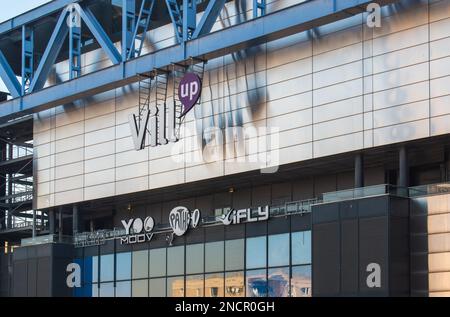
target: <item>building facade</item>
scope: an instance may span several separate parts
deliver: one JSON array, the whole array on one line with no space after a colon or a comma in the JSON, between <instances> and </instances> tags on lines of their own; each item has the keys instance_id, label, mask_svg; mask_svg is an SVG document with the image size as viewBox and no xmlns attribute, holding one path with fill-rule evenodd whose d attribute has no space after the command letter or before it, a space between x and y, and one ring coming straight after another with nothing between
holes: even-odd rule
<instances>
[{"instance_id":1,"label":"building facade","mask_svg":"<svg viewBox=\"0 0 450 317\"><path fill-rule=\"evenodd\" d=\"M179 33L168 1L67 1L81 6L81 25L67 27L72 45L68 52L58 51L40 90L6 100L4 106L14 109L18 97L31 109L34 95L42 94L27 122L32 131L32 206L28 214L33 219L29 235L13 227L12 190L6 190L3 217L5 253L0 259L0 289L3 296L166 297L200 297L409 296L445 296L450 294L449 158L450 132L450 0L406 1L375 1L381 8L370 11L362 0L352 7L344 1L225 1L210 25L210 34L202 33L212 1L197 2L197 25ZM205 53L179 60L177 55L163 56L170 62L146 72L143 58L154 55L155 65L164 58L156 54L195 42L200 53L209 36L222 36L223 53ZM132 5L135 27L129 51L114 32L115 25ZM274 21L288 20L298 8L301 12L295 32L277 32L260 39L258 20L268 29L280 27ZM74 94L71 89L85 90L83 79L107 75L122 64L122 78L111 77L111 84ZM183 81L189 73L198 77L199 91L188 91L198 97L189 109L183 98ZM257 40L227 47L228 33L244 25ZM108 50L103 47L104 39L89 27L96 18L112 40ZM30 87L39 86L41 63L33 67ZM78 56L72 46L78 27L84 31ZM20 112L3 115L9 120L0 129L16 132L11 116L19 117ZM149 26L142 28L146 5L153 3ZM54 88L67 89L64 103L59 103ZM6 154L21 146L11 141L2 145ZM334 4L333 20L315 14L325 15L328 3ZM53 34L34 25L36 37ZM183 13L192 9L192 2L182 0ZM138 80L127 79L131 62ZM114 50L125 55L119 64L114 62ZM5 171L6 179L12 181L17 173ZM55 14L49 7L43 6L44 14ZM136 34L142 29L142 45ZM25 155L9 155L15 161ZM110 7L102 18L100 11Z\"/></svg>"}]
</instances>

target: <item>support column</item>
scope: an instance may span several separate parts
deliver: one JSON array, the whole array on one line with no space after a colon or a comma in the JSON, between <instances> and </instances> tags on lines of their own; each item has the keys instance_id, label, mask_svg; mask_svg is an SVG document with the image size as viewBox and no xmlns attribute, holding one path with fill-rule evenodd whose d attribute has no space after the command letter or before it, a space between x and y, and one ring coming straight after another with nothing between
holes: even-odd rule
<instances>
[{"instance_id":1,"label":"support column","mask_svg":"<svg viewBox=\"0 0 450 317\"><path fill-rule=\"evenodd\" d=\"M409 185L409 168L407 156L407 150L405 146L402 146L399 151L399 179L398 186L403 187L408 187Z\"/></svg>"},{"instance_id":2,"label":"support column","mask_svg":"<svg viewBox=\"0 0 450 317\"><path fill-rule=\"evenodd\" d=\"M36 210L33 209L32 227L32 238L35 238L36 236Z\"/></svg>"},{"instance_id":3,"label":"support column","mask_svg":"<svg viewBox=\"0 0 450 317\"><path fill-rule=\"evenodd\" d=\"M79 229L79 214L78 205L74 204L73 207L73 222L72 220L73 228L73 236L75 236Z\"/></svg>"},{"instance_id":4,"label":"support column","mask_svg":"<svg viewBox=\"0 0 450 317\"><path fill-rule=\"evenodd\" d=\"M362 153L358 153L355 157L354 168L354 187L357 188L364 187L364 170L363 157Z\"/></svg>"},{"instance_id":5,"label":"support column","mask_svg":"<svg viewBox=\"0 0 450 317\"><path fill-rule=\"evenodd\" d=\"M54 210L53 208L48 211L49 233L51 234L55 234L55 215Z\"/></svg>"},{"instance_id":6,"label":"support column","mask_svg":"<svg viewBox=\"0 0 450 317\"><path fill-rule=\"evenodd\" d=\"M58 241L61 243L63 239L63 208L61 207L59 207L58 214Z\"/></svg>"}]
</instances>

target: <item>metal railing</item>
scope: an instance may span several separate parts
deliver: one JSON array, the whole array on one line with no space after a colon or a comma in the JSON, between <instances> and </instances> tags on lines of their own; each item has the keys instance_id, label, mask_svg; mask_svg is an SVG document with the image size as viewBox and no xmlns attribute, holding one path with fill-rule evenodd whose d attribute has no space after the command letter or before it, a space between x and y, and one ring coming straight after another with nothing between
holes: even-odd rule
<instances>
[{"instance_id":1,"label":"metal railing","mask_svg":"<svg viewBox=\"0 0 450 317\"><path fill-rule=\"evenodd\" d=\"M74 240L72 236L68 236L64 235L60 237L58 234L48 234L50 235L37 236L33 238L26 238L21 240L21 246L28 246L35 245L52 243L56 243L73 244Z\"/></svg>"},{"instance_id":2,"label":"metal railing","mask_svg":"<svg viewBox=\"0 0 450 317\"><path fill-rule=\"evenodd\" d=\"M376 185L351 189L332 192L322 193L322 202L326 203L331 202L347 200L388 194L403 197L408 197L408 188L387 184L383 184L379 185Z\"/></svg>"},{"instance_id":3,"label":"metal railing","mask_svg":"<svg viewBox=\"0 0 450 317\"><path fill-rule=\"evenodd\" d=\"M450 182L443 182L445 183L440 183L410 187L409 190L409 197L415 197L433 195L446 194L450 193Z\"/></svg>"}]
</instances>

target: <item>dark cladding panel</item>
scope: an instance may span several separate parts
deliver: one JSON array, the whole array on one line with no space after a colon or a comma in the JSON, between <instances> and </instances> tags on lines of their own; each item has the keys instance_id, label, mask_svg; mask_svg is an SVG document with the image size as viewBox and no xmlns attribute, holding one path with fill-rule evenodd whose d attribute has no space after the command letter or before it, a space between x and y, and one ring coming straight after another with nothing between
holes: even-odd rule
<instances>
[{"instance_id":1,"label":"dark cladding panel","mask_svg":"<svg viewBox=\"0 0 450 317\"><path fill-rule=\"evenodd\" d=\"M37 290L37 276L39 273L37 270L37 258L33 258L28 260L27 267L27 290L28 288L27 296L30 297L34 297L38 294L36 292Z\"/></svg>"},{"instance_id":2,"label":"dark cladding panel","mask_svg":"<svg viewBox=\"0 0 450 317\"><path fill-rule=\"evenodd\" d=\"M27 291L27 260L14 260L13 265L13 296L16 297L26 297L28 292Z\"/></svg>"},{"instance_id":3,"label":"dark cladding panel","mask_svg":"<svg viewBox=\"0 0 450 317\"><path fill-rule=\"evenodd\" d=\"M305 179L297 181L293 183L293 200L296 201L310 199L314 198L314 194L313 190L314 188L313 183L314 185L312 177L307 179Z\"/></svg>"},{"instance_id":4,"label":"dark cladding panel","mask_svg":"<svg viewBox=\"0 0 450 317\"><path fill-rule=\"evenodd\" d=\"M312 215L313 219L313 224L339 221L339 207L338 203L329 203L327 204L322 204L316 205L313 207L313 211Z\"/></svg>"},{"instance_id":5,"label":"dark cladding panel","mask_svg":"<svg viewBox=\"0 0 450 317\"><path fill-rule=\"evenodd\" d=\"M358 200L358 210L360 218L369 217L375 217L380 216L387 215L389 211L389 198L388 194L383 196L363 199Z\"/></svg>"},{"instance_id":6,"label":"dark cladding panel","mask_svg":"<svg viewBox=\"0 0 450 317\"><path fill-rule=\"evenodd\" d=\"M313 296L334 296L339 295L340 289L340 230L338 221L333 223L319 224L313 224L312 238L312 261L313 269L312 267Z\"/></svg>"},{"instance_id":7,"label":"dark cladding panel","mask_svg":"<svg viewBox=\"0 0 450 317\"><path fill-rule=\"evenodd\" d=\"M364 296L387 296L389 287L388 282L389 271L388 262L388 217L378 217L376 218L364 218L359 220L359 257L360 281L359 285L360 289L360 294ZM369 264L379 265L381 270L380 275L380 279L381 283L380 287L373 287L369 288L367 284L367 279L370 273L367 270Z\"/></svg>"},{"instance_id":8,"label":"dark cladding panel","mask_svg":"<svg viewBox=\"0 0 450 317\"><path fill-rule=\"evenodd\" d=\"M268 224L268 233L269 235L289 232L290 228L290 221L289 217L279 217L275 218L269 219Z\"/></svg>"},{"instance_id":9,"label":"dark cladding panel","mask_svg":"<svg viewBox=\"0 0 450 317\"><path fill-rule=\"evenodd\" d=\"M355 296L358 292L358 222L357 218L352 220L345 220L341 222L341 294L345 296Z\"/></svg>"},{"instance_id":10,"label":"dark cladding panel","mask_svg":"<svg viewBox=\"0 0 450 317\"><path fill-rule=\"evenodd\" d=\"M264 222L247 223L246 226L246 235L247 237L251 237L265 235L267 234L267 222L263 221Z\"/></svg>"},{"instance_id":11,"label":"dark cladding panel","mask_svg":"<svg viewBox=\"0 0 450 317\"><path fill-rule=\"evenodd\" d=\"M39 274L37 276L37 297L48 297L52 296L52 288L51 288L53 268L52 267L52 260L49 256L44 258L39 258L37 264ZM57 296L57 294L54 295Z\"/></svg>"},{"instance_id":12,"label":"dark cladding panel","mask_svg":"<svg viewBox=\"0 0 450 317\"><path fill-rule=\"evenodd\" d=\"M294 215L290 216L291 220L291 231L293 232L298 231L302 231L311 230L311 223L312 217L311 213L306 213L308 214L298 215Z\"/></svg>"},{"instance_id":13,"label":"dark cladding panel","mask_svg":"<svg viewBox=\"0 0 450 317\"><path fill-rule=\"evenodd\" d=\"M245 224L237 224L239 225L235 225L227 226L225 228L225 238L226 240L239 239L245 238Z\"/></svg>"},{"instance_id":14,"label":"dark cladding panel","mask_svg":"<svg viewBox=\"0 0 450 317\"><path fill-rule=\"evenodd\" d=\"M212 226L214 227L204 228L205 232L204 234L205 236L205 242L209 242L222 241L224 240L225 233L224 230L224 226Z\"/></svg>"},{"instance_id":15,"label":"dark cladding panel","mask_svg":"<svg viewBox=\"0 0 450 317\"><path fill-rule=\"evenodd\" d=\"M199 227L193 229L192 228L188 230L185 237L186 239L186 243L191 244L204 242L204 232L203 228Z\"/></svg>"}]
</instances>

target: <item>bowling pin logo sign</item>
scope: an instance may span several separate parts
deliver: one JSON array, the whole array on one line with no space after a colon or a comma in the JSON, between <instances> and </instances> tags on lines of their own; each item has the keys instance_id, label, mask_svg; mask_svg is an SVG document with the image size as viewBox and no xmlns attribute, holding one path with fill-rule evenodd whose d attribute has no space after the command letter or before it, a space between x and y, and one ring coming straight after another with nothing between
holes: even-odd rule
<instances>
[{"instance_id":1,"label":"bowling pin logo sign","mask_svg":"<svg viewBox=\"0 0 450 317\"><path fill-rule=\"evenodd\" d=\"M183 111L181 117L185 116L194 106L198 101L200 97L201 93L202 85L201 80L199 76L193 73L186 73L182 79L179 86L178 91L179 100L180 100L183 106Z\"/></svg>"}]
</instances>

